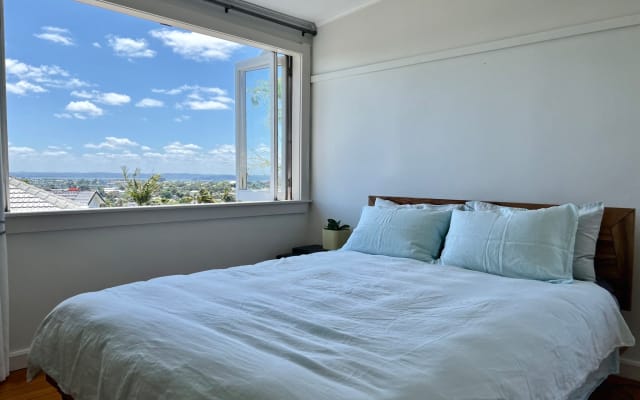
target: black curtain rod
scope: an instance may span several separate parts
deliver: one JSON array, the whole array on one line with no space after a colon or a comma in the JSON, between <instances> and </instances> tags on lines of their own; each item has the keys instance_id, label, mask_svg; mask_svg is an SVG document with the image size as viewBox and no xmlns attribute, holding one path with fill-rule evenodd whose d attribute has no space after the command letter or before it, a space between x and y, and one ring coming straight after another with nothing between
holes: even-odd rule
<instances>
[{"instance_id":1,"label":"black curtain rod","mask_svg":"<svg viewBox=\"0 0 640 400\"><path fill-rule=\"evenodd\" d=\"M301 31L303 36L306 34L317 35L317 29L315 23L301 19L260 6L241 0L204 0L204 1L223 7L226 13L232 10L254 17L261 19L297 30Z\"/></svg>"}]
</instances>

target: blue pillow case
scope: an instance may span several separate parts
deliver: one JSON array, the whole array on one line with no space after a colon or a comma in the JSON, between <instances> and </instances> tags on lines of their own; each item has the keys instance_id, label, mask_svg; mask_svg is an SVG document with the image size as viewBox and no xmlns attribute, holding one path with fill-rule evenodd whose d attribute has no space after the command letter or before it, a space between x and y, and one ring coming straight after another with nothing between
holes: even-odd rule
<instances>
[{"instance_id":1,"label":"blue pillow case","mask_svg":"<svg viewBox=\"0 0 640 400\"><path fill-rule=\"evenodd\" d=\"M415 208L393 208L364 206L358 225L342 249L356 251L364 253L416 259L431 262L437 259L445 236L449 227L451 211L433 211Z\"/></svg>"},{"instance_id":2,"label":"blue pillow case","mask_svg":"<svg viewBox=\"0 0 640 400\"><path fill-rule=\"evenodd\" d=\"M575 205L568 204L539 210L511 212L479 211L453 211L450 225L440 263L508 277L530 279L554 282L571 282L573 277L572 269L574 246L578 221L578 212Z\"/></svg>"},{"instance_id":3,"label":"blue pillow case","mask_svg":"<svg viewBox=\"0 0 640 400\"><path fill-rule=\"evenodd\" d=\"M596 276L594 262L597 242L604 210L604 202L594 202L576 206L578 211L578 226L576 234L573 261L573 277L576 279L590 281L596 281ZM501 206L495 204L479 201L471 201L466 203L467 209L478 211L526 211L526 209L513 207Z\"/></svg>"}]
</instances>

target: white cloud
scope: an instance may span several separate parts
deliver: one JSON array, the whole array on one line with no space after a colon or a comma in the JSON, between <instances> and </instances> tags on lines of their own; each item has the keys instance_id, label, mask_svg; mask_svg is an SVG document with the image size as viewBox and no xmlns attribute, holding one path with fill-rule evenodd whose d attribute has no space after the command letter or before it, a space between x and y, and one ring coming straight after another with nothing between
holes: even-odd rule
<instances>
[{"instance_id":1,"label":"white cloud","mask_svg":"<svg viewBox=\"0 0 640 400\"><path fill-rule=\"evenodd\" d=\"M43 157L44 156L61 156L70 154L66 151L62 150L46 150L42 152Z\"/></svg>"},{"instance_id":2,"label":"white cloud","mask_svg":"<svg viewBox=\"0 0 640 400\"><path fill-rule=\"evenodd\" d=\"M212 100L206 101L187 101L183 103L183 105L194 111L209 110L226 110L230 107L226 104L218 101Z\"/></svg>"},{"instance_id":3,"label":"white cloud","mask_svg":"<svg viewBox=\"0 0 640 400\"><path fill-rule=\"evenodd\" d=\"M231 155L229 154L235 155L236 149L234 145L228 144L223 144L209 151L210 154L217 155Z\"/></svg>"},{"instance_id":4,"label":"white cloud","mask_svg":"<svg viewBox=\"0 0 640 400\"><path fill-rule=\"evenodd\" d=\"M173 52L179 54L185 58L197 61L227 60L235 50L243 47L240 44L209 36L197 33L173 29L157 29L149 32L151 36L162 41L163 44L171 48Z\"/></svg>"},{"instance_id":5,"label":"white cloud","mask_svg":"<svg viewBox=\"0 0 640 400\"><path fill-rule=\"evenodd\" d=\"M102 45L98 42L94 42L93 41L92 46L98 48L102 48Z\"/></svg>"},{"instance_id":6,"label":"white cloud","mask_svg":"<svg viewBox=\"0 0 640 400\"><path fill-rule=\"evenodd\" d=\"M68 113L54 113L54 117L61 119L70 119L74 116Z\"/></svg>"},{"instance_id":7,"label":"white cloud","mask_svg":"<svg viewBox=\"0 0 640 400\"><path fill-rule=\"evenodd\" d=\"M70 73L56 65L45 65L35 66L27 64L15 59L5 59L7 77L17 79L20 81L24 81L23 86L27 84L35 85L42 88L75 89L90 86L90 84L77 78L72 77ZM13 90L18 83L8 82L8 85L12 85Z\"/></svg>"},{"instance_id":8,"label":"white cloud","mask_svg":"<svg viewBox=\"0 0 640 400\"><path fill-rule=\"evenodd\" d=\"M202 148L195 144L183 144L177 141L163 147L163 148L166 153L170 155L194 155L199 152Z\"/></svg>"},{"instance_id":9,"label":"white cloud","mask_svg":"<svg viewBox=\"0 0 640 400\"><path fill-rule=\"evenodd\" d=\"M188 115L181 115L179 116L174 118L174 121L179 123L182 122L189 120L191 117Z\"/></svg>"},{"instance_id":10,"label":"white cloud","mask_svg":"<svg viewBox=\"0 0 640 400\"><path fill-rule=\"evenodd\" d=\"M149 158L163 158L164 156L163 154L155 152L147 152L143 153L143 156Z\"/></svg>"},{"instance_id":11,"label":"white cloud","mask_svg":"<svg viewBox=\"0 0 640 400\"><path fill-rule=\"evenodd\" d=\"M114 36L107 36L108 44L117 56L131 58L153 58L157 53L153 50L148 48L148 42L144 39L137 39Z\"/></svg>"},{"instance_id":12,"label":"white cloud","mask_svg":"<svg viewBox=\"0 0 640 400\"><path fill-rule=\"evenodd\" d=\"M143 151L150 151L151 149L151 147L147 146L142 146L139 148Z\"/></svg>"},{"instance_id":13,"label":"white cloud","mask_svg":"<svg viewBox=\"0 0 640 400\"><path fill-rule=\"evenodd\" d=\"M94 144L90 143L84 145L85 148L96 149L118 149L130 147L138 147L139 145L138 143L127 138L110 137L106 137L104 142L98 144Z\"/></svg>"},{"instance_id":14,"label":"white cloud","mask_svg":"<svg viewBox=\"0 0 640 400\"><path fill-rule=\"evenodd\" d=\"M86 100L84 101L73 101L68 104L65 108L65 110L71 113L75 118L80 119L85 119L88 117L95 117L102 116L105 112L90 101Z\"/></svg>"},{"instance_id":15,"label":"white cloud","mask_svg":"<svg viewBox=\"0 0 640 400\"><path fill-rule=\"evenodd\" d=\"M117 106L122 105L129 103L131 99L129 95L110 92L101 92L96 90L90 91L72 91L71 94L72 96L90 100L96 102L107 105Z\"/></svg>"},{"instance_id":16,"label":"white cloud","mask_svg":"<svg viewBox=\"0 0 640 400\"><path fill-rule=\"evenodd\" d=\"M171 89L151 89L154 93L170 95L184 95L186 99L176 104L176 108L181 109L185 108L196 111L211 110L226 110L230 109L230 104L234 104L234 100L227 96L226 90L216 87L205 87L197 85L183 85L179 87ZM181 120L175 119L176 122L181 122Z\"/></svg>"},{"instance_id":17,"label":"white cloud","mask_svg":"<svg viewBox=\"0 0 640 400\"><path fill-rule=\"evenodd\" d=\"M134 106L144 108L155 108L162 107L164 106L164 102L156 99L149 98L145 98L141 100Z\"/></svg>"},{"instance_id":18,"label":"white cloud","mask_svg":"<svg viewBox=\"0 0 640 400\"><path fill-rule=\"evenodd\" d=\"M8 149L11 156L23 156L34 155L36 152L36 150L30 147L22 146L13 146L10 144Z\"/></svg>"},{"instance_id":19,"label":"white cloud","mask_svg":"<svg viewBox=\"0 0 640 400\"><path fill-rule=\"evenodd\" d=\"M75 44L73 39L68 29L50 26L43 26L40 33L33 34L35 37L41 39L66 46L71 46Z\"/></svg>"},{"instance_id":20,"label":"white cloud","mask_svg":"<svg viewBox=\"0 0 640 400\"><path fill-rule=\"evenodd\" d=\"M11 83L7 82L6 87L7 92L19 95L25 95L31 93L42 93L48 90L39 85L35 84L29 82L24 80L21 80L15 83Z\"/></svg>"}]
</instances>

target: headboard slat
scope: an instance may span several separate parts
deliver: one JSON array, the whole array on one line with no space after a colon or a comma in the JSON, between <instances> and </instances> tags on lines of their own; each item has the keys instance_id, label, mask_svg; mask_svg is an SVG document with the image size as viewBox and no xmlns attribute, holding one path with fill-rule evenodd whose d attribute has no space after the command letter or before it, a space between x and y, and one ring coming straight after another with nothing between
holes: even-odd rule
<instances>
[{"instance_id":1,"label":"headboard slat","mask_svg":"<svg viewBox=\"0 0 640 400\"><path fill-rule=\"evenodd\" d=\"M632 284L634 261L634 250L635 208L625 208L605 207L596 249L595 261L595 268L598 281L609 288L617 299L622 309L631 310L632 292ZM372 196L368 200L368 205L374 205L376 197L393 201L399 204L418 204L422 203L439 204L464 204L467 200L436 199L388 196ZM538 209L553 206L548 204L497 202L491 201L491 203L506 206L530 209Z\"/></svg>"}]
</instances>

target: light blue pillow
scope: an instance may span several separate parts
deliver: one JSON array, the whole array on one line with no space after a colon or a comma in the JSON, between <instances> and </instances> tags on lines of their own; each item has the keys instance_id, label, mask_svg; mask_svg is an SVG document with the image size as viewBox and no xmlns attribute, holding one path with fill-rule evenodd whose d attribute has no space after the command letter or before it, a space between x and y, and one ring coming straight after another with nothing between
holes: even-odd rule
<instances>
[{"instance_id":1,"label":"light blue pillow","mask_svg":"<svg viewBox=\"0 0 640 400\"><path fill-rule=\"evenodd\" d=\"M441 263L508 277L521 278L555 282L570 282L572 278L572 268L574 245L578 221L577 209L572 203L560 206L531 211L509 212L479 211L475 212L461 211L453 211L450 227L445 241L445 245L441 258Z\"/></svg>"},{"instance_id":2,"label":"light blue pillow","mask_svg":"<svg viewBox=\"0 0 640 400\"><path fill-rule=\"evenodd\" d=\"M399 204L389 200L378 198L376 198L375 203L375 207L398 208L412 208L423 209L431 211L451 211L456 209L461 210L465 208L465 204L445 204L439 205L426 203L414 204Z\"/></svg>"},{"instance_id":3,"label":"light blue pillow","mask_svg":"<svg viewBox=\"0 0 640 400\"><path fill-rule=\"evenodd\" d=\"M416 259L429 262L437 259L448 228L451 215L451 211L431 211L413 208L389 208L364 206L358 225L342 249L356 251L364 253Z\"/></svg>"},{"instance_id":4,"label":"light blue pillow","mask_svg":"<svg viewBox=\"0 0 640 400\"><path fill-rule=\"evenodd\" d=\"M573 262L573 278L588 281L596 281L596 276L594 262L597 242L604 210L604 202L595 202L579 205L577 205L578 215L578 225L575 242ZM468 209L476 211L525 211L526 209L520 208L501 206L495 204L479 201L470 201L465 204Z\"/></svg>"}]
</instances>

